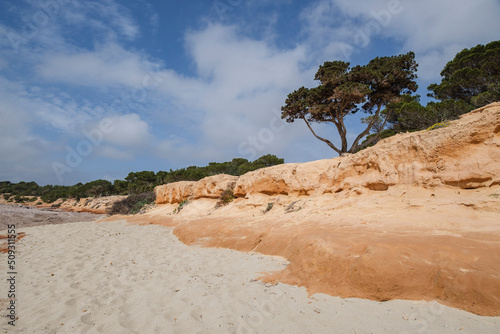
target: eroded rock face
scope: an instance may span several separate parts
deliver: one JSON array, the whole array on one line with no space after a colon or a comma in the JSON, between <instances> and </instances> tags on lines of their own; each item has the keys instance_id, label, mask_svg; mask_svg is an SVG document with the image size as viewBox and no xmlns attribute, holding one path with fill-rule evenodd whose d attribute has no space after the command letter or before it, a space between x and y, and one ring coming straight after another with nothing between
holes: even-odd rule
<instances>
[{"instance_id":1,"label":"eroded rock face","mask_svg":"<svg viewBox=\"0 0 500 334\"><path fill-rule=\"evenodd\" d=\"M21 205L28 207L35 206L41 208L54 208L70 212L86 212L98 214L106 214L113 205L115 203L127 197L128 196L115 195L113 196L107 196L86 198L82 198L78 200L74 198L64 199L59 199L51 203L44 203L42 199L39 197L30 202L24 203ZM0 204L13 204L8 202L0 195Z\"/></svg>"},{"instance_id":2,"label":"eroded rock face","mask_svg":"<svg viewBox=\"0 0 500 334\"><path fill-rule=\"evenodd\" d=\"M61 202L59 208L66 211L81 212L89 212L99 214L106 214L116 201L117 202L127 197L125 196L117 196L106 196L94 198L83 198L79 200L73 199L68 199Z\"/></svg>"},{"instance_id":3,"label":"eroded rock face","mask_svg":"<svg viewBox=\"0 0 500 334\"><path fill-rule=\"evenodd\" d=\"M343 191L358 188L383 191L396 184L431 187L446 185L465 189L485 187L500 183L500 103L495 103L464 115L458 120L452 122L449 127L428 131L400 134L382 141L375 146L354 154L336 158L302 163L293 163L264 168L238 177L227 175L212 176L196 182L178 182L156 187L157 204L170 203L179 203L190 198L217 198L224 189L233 188L235 196L242 197L254 194L277 195L318 195Z\"/></svg>"},{"instance_id":4,"label":"eroded rock face","mask_svg":"<svg viewBox=\"0 0 500 334\"><path fill-rule=\"evenodd\" d=\"M224 190L229 189L233 190L235 185L238 178L237 176L228 175L226 174L218 175L207 177L195 183L192 190L193 199L204 198L219 198L221 194Z\"/></svg>"},{"instance_id":5,"label":"eroded rock face","mask_svg":"<svg viewBox=\"0 0 500 334\"><path fill-rule=\"evenodd\" d=\"M453 121L449 127L428 131L400 134L382 141L375 146L352 155L300 164L286 164L263 169L245 174L238 179L234 192L236 196L241 197L257 193L272 195L282 194L295 195L307 195L339 192L359 187L383 191L396 184L404 184L431 187L445 185L462 188L477 188L500 184L500 119L500 103L495 103L462 116L459 120Z\"/></svg>"},{"instance_id":6,"label":"eroded rock face","mask_svg":"<svg viewBox=\"0 0 500 334\"><path fill-rule=\"evenodd\" d=\"M166 204L179 203L187 199L191 196L193 187L196 182L192 181L181 181L155 187L156 199L156 204Z\"/></svg>"},{"instance_id":7,"label":"eroded rock face","mask_svg":"<svg viewBox=\"0 0 500 334\"><path fill-rule=\"evenodd\" d=\"M159 186L155 187L156 199L156 204L171 204L180 203L185 200L192 200L202 198L219 198L221 192L227 189L233 189L238 178L239 177L223 174L207 177L199 181L182 181Z\"/></svg>"}]
</instances>

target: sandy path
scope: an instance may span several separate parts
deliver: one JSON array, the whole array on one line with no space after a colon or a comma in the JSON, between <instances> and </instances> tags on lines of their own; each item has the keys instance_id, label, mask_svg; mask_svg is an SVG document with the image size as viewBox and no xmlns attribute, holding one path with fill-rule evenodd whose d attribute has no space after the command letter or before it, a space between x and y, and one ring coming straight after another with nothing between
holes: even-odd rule
<instances>
[{"instance_id":1,"label":"sandy path","mask_svg":"<svg viewBox=\"0 0 500 334\"><path fill-rule=\"evenodd\" d=\"M500 326L500 318L481 317L434 303L406 301L393 301L382 303L357 299L344 299L318 294L309 299L304 288L281 284L270 286L256 280L260 272L285 268L286 263L282 258L265 256L255 253L245 253L224 249L202 248L184 245L173 236L169 228L158 226L131 226L121 222L82 222L41 226L20 229L29 235L17 243L17 320L15 329L7 324L5 300L8 284L5 278L0 281L3 300L1 332L26 333L333 333L458 333L495 333ZM6 275L7 254L1 254L2 275Z\"/></svg>"}]
</instances>

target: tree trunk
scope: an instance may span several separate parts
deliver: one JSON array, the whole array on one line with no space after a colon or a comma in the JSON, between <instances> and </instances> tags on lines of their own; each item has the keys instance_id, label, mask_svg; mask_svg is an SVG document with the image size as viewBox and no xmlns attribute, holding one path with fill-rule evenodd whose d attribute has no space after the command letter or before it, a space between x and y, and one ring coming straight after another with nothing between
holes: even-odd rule
<instances>
[{"instance_id":1,"label":"tree trunk","mask_svg":"<svg viewBox=\"0 0 500 334\"><path fill-rule=\"evenodd\" d=\"M337 148L336 149L335 145L328 140L317 135L308 122L305 117L302 117L308 127L314 136L318 139L326 143L326 144L340 155L346 152L343 152Z\"/></svg>"},{"instance_id":2,"label":"tree trunk","mask_svg":"<svg viewBox=\"0 0 500 334\"><path fill-rule=\"evenodd\" d=\"M378 118L381 110L381 105L378 105L378 107L375 115L371 122L369 123L367 127L363 132L359 134L353 143L350 150L347 152L351 153L355 153L357 151L358 147L358 143L362 138L368 134ZM385 121L384 124L385 126Z\"/></svg>"}]
</instances>

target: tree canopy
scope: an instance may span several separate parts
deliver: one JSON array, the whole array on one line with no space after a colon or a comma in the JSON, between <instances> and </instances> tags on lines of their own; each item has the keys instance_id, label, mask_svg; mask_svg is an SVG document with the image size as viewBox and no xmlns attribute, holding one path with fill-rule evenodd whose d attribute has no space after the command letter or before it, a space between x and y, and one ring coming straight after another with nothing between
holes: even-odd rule
<instances>
[{"instance_id":1,"label":"tree canopy","mask_svg":"<svg viewBox=\"0 0 500 334\"><path fill-rule=\"evenodd\" d=\"M452 61L448 62L441 73L442 79L441 84L432 84L427 88L432 92L427 95L440 101L429 102L425 107L420 104L420 97L407 95L398 101L387 105L390 115L388 122L390 130L394 133L405 131L413 131L425 129L437 123L456 119L461 115L493 102L500 101L500 40L485 45L478 45L470 49L465 49L457 54Z\"/></svg>"},{"instance_id":2,"label":"tree canopy","mask_svg":"<svg viewBox=\"0 0 500 334\"><path fill-rule=\"evenodd\" d=\"M425 106L420 105L420 95L413 96L403 95L399 101L388 104L386 108L381 114L385 114L389 113L388 124L390 129L396 133L398 132L413 131L426 129L434 124L450 120L456 119L461 115L470 111L472 107L462 100L456 101L448 100L440 102L430 102Z\"/></svg>"},{"instance_id":3,"label":"tree canopy","mask_svg":"<svg viewBox=\"0 0 500 334\"><path fill-rule=\"evenodd\" d=\"M431 84L428 88L432 93L427 95L442 101L446 100L463 101L475 107L480 107L500 100L500 41L495 41L485 45L478 45L470 49L465 49L458 53L452 61L448 62L441 73L442 80L440 84Z\"/></svg>"},{"instance_id":4,"label":"tree canopy","mask_svg":"<svg viewBox=\"0 0 500 334\"><path fill-rule=\"evenodd\" d=\"M314 78L320 82L320 86L313 88L302 87L289 94L282 109L282 118L291 123L298 119L302 119L315 137L324 142L335 151L340 154L347 153L353 153L366 146L378 138L390 115L386 113L378 132L371 140L360 145L359 141L369 133L381 116L382 108L397 100L404 94L410 94L417 90L416 77L417 64L413 51L406 54L389 57L378 57L370 61L367 65L350 67L350 63L341 61L326 62L320 66ZM372 114L373 118L368 122L366 128L355 139L350 148L348 148L347 133L344 117L354 114L360 110ZM337 147L331 141L316 134L311 125L313 122L320 123L333 123L341 139L341 146Z\"/></svg>"}]
</instances>

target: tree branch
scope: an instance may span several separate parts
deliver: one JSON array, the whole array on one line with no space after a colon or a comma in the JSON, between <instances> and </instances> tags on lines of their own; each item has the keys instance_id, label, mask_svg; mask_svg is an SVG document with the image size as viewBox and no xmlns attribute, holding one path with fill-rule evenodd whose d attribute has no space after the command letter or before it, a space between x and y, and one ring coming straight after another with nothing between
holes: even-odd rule
<instances>
[{"instance_id":1,"label":"tree branch","mask_svg":"<svg viewBox=\"0 0 500 334\"><path fill-rule=\"evenodd\" d=\"M336 119L340 119L338 116L338 112L336 111L335 113L337 117L335 118L332 113L331 111L331 107L329 107L328 110L329 113L332 118L333 123L335 124L339 133L342 139L343 138L344 138L346 133L345 131L345 127L342 126L341 123L336 121Z\"/></svg>"},{"instance_id":2,"label":"tree branch","mask_svg":"<svg viewBox=\"0 0 500 334\"><path fill-rule=\"evenodd\" d=\"M328 111L333 120L337 119L339 121L333 121L336 126L338 131L341 138L341 152L347 152L347 140L346 135L347 131L344 124L343 120L343 116L339 115L338 108L335 109L335 111L336 119L333 115L331 111L331 107L329 107ZM342 103L342 110L344 110L344 107Z\"/></svg>"},{"instance_id":3,"label":"tree branch","mask_svg":"<svg viewBox=\"0 0 500 334\"><path fill-rule=\"evenodd\" d=\"M309 123L304 116L300 117L303 119L310 130L315 137L320 140L324 142L335 151L336 151L339 155L343 153L338 149L335 146L335 145L328 140L317 135L312 128Z\"/></svg>"},{"instance_id":4,"label":"tree branch","mask_svg":"<svg viewBox=\"0 0 500 334\"><path fill-rule=\"evenodd\" d=\"M366 129L361 133L359 134L353 143L350 150L349 149L349 153L354 153L358 147L358 143L360 139L361 139L366 135L368 134L378 118L381 110L381 105L378 105L378 107L377 111L372 120L368 125Z\"/></svg>"},{"instance_id":5,"label":"tree branch","mask_svg":"<svg viewBox=\"0 0 500 334\"><path fill-rule=\"evenodd\" d=\"M379 138L390 116L390 110L388 110L387 116L384 121L380 129L379 130L376 135L366 142L365 143L358 146L357 149L361 149L366 147L375 141Z\"/></svg>"}]
</instances>

